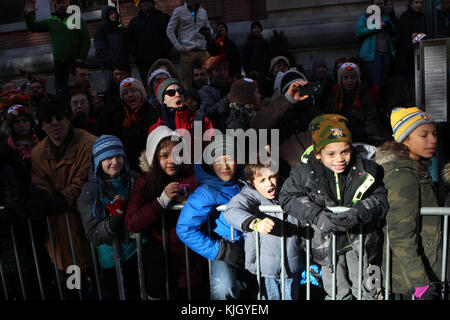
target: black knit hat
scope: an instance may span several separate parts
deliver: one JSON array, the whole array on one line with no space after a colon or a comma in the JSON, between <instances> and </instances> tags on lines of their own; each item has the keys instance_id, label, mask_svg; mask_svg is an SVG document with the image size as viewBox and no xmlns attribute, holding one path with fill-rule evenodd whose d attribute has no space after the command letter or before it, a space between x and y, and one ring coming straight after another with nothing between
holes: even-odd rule
<instances>
[{"instance_id":1,"label":"black knit hat","mask_svg":"<svg viewBox=\"0 0 450 320\"><path fill-rule=\"evenodd\" d=\"M234 81L230 89L230 102L234 102L241 105L250 104L254 103L256 100L255 91L256 93L257 85L254 80L248 78L244 78Z\"/></svg>"},{"instance_id":2,"label":"black knit hat","mask_svg":"<svg viewBox=\"0 0 450 320\"><path fill-rule=\"evenodd\" d=\"M250 30L251 32L255 26L259 27L262 31L263 29L263 28L260 22L259 21L256 21L252 22Z\"/></svg>"},{"instance_id":3,"label":"black knit hat","mask_svg":"<svg viewBox=\"0 0 450 320\"><path fill-rule=\"evenodd\" d=\"M51 122L52 117L56 115L62 114L68 118L69 120L70 118L70 110L69 112L70 107L67 100L64 98L57 96L53 97L49 101L44 103L41 107L39 111L39 117L42 121L46 121L50 120Z\"/></svg>"},{"instance_id":4,"label":"black knit hat","mask_svg":"<svg viewBox=\"0 0 450 320\"><path fill-rule=\"evenodd\" d=\"M285 93L288 89L291 84L295 81L307 81L306 76L296 70L291 69L286 72L283 76L281 80L280 87L281 93Z\"/></svg>"}]
</instances>

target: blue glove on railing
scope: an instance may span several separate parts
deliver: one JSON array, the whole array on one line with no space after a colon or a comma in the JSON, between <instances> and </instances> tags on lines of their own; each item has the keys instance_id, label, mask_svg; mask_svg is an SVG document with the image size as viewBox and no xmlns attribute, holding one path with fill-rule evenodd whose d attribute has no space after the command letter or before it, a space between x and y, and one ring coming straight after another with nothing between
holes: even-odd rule
<instances>
[{"instance_id":1,"label":"blue glove on railing","mask_svg":"<svg viewBox=\"0 0 450 320\"><path fill-rule=\"evenodd\" d=\"M318 265L311 265L310 268L310 283L316 286L321 286L321 282L322 272ZM306 268L302 271L301 275L301 279L300 284L306 284L307 279Z\"/></svg>"}]
</instances>

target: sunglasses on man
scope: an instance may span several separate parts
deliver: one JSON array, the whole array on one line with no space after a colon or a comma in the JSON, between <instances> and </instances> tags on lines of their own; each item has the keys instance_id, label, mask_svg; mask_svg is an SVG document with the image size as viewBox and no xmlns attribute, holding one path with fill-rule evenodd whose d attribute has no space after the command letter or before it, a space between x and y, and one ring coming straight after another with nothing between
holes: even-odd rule
<instances>
[{"instance_id":1,"label":"sunglasses on man","mask_svg":"<svg viewBox=\"0 0 450 320\"><path fill-rule=\"evenodd\" d=\"M180 95L183 95L184 93L184 89L180 87L181 88L175 89L169 89L165 91L165 94L171 97L174 97L176 94L177 91Z\"/></svg>"},{"instance_id":2,"label":"sunglasses on man","mask_svg":"<svg viewBox=\"0 0 450 320\"><path fill-rule=\"evenodd\" d=\"M51 123L54 117L57 121L61 121L66 117L64 113L56 113L58 114L51 115L47 115L43 116L42 121L46 123Z\"/></svg>"}]
</instances>

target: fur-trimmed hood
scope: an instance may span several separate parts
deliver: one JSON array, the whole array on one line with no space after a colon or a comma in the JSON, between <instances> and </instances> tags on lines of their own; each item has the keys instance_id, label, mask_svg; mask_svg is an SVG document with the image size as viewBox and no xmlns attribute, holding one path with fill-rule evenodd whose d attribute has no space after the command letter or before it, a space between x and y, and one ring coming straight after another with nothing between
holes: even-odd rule
<instances>
[{"instance_id":1,"label":"fur-trimmed hood","mask_svg":"<svg viewBox=\"0 0 450 320\"><path fill-rule=\"evenodd\" d=\"M446 164L442 170L441 174L443 179L445 182L450 184L450 162Z\"/></svg>"},{"instance_id":2,"label":"fur-trimmed hood","mask_svg":"<svg viewBox=\"0 0 450 320\"><path fill-rule=\"evenodd\" d=\"M150 165L148 162L145 151L143 151L139 157L138 160L139 166L142 172L142 173L146 173L150 171Z\"/></svg>"},{"instance_id":3,"label":"fur-trimmed hood","mask_svg":"<svg viewBox=\"0 0 450 320\"><path fill-rule=\"evenodd\" d=\"M375 159L374 159L377 164L381 165L385 164L389 162L407 160L412 160L407 154L398 150L394 150L390 145L383 145L378 148L378 149L375 155Z\"/></svg>"}]
</instances>

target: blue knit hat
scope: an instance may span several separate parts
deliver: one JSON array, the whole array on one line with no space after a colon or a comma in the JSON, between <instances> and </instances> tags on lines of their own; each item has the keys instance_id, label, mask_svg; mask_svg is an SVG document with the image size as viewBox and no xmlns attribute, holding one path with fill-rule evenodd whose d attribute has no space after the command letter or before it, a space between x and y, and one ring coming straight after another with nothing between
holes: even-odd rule
<instances>
[{"instance_id":1,"label":"blue knit hat","mask_svg":"<svg viewBox=\"0 0 450 320\"><path fill-rule=\"evenodd\" d=\"M93 168L96 179L96 193L93 205L91 209L91 214L95 217L100 219L104 218L104 205L102 201L103 197L98 169L102 161L109 158L119 155L124 156L124 167L123 172L125 172L126 178L125 188L128 192L133 187L133 182L129 175L129 166L121 140L115 136L111 135L101 135L94 143L92 147L91 160L91 164L95 167Z\"/></svg>"},{"instance_id":2,"label":"blue knit hat","mask_svg":"<svg viewBox=\"0 0 450 320\"><path fill-rule=\"evenodd\" d=\"M126 157L121 140L115 136L111 135L102 135L95 141L92 147L92 158L94 165L94 171L96 176L98 173L98 168L101 162L106 159L119 155L123 156L126 160Z\"/></svg>"}]
</instances>

